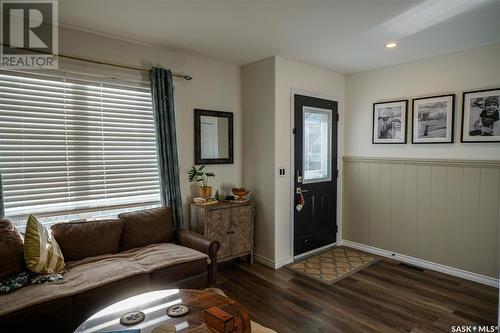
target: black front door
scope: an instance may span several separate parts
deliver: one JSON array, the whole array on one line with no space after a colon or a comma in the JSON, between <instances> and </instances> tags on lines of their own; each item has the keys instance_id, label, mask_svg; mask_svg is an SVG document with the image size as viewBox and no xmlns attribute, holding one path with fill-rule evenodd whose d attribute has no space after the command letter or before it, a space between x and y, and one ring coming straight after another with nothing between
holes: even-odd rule
<instances>
[{"instance_id":1,"label":"black front door","mask_svg":"<svg viewBox=\"0 0 500 333\"><path fill-rule=\"evenodd\" d=\"M337 199L337 141L338 107L337 102L328 100L300 95L294 95L294 117L295 121L294 140L294 163L295 167L294 180L295 189L294 216L294 255L298 255L336 242L337 226L336 217L337 209L336 205Z\"/></svg>"}]
</instances>

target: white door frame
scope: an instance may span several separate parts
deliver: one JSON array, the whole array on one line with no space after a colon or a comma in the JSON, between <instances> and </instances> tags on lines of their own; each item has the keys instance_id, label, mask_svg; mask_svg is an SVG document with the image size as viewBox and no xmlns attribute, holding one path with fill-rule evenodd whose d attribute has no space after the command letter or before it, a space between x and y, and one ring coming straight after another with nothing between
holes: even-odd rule
<instances>
[{"instance_id":1,"label":"white door frame","mask_svg":"<svg viewBox=\"0 0 500 333\"><path fill-rule=\"evenodd\" d=\"M290 113L291 124L290 137L290 183L291 195L290 200L291 204L290 219L291 226L290 241L290 252L293 260L318 252L335 245L341 241L342 237L342 198L343 174L342 170L343 158L343 129L344 107L342 98L339 96L313 92L301 89L291 88L290 91L291 106ZM293 129L295 128L294 101L294 97L296 94L315 98L319 98L337 102L337 111L339 115L339 120L337 128L337 167L339 171L339 176L337 180L337 214L336 218L338 229L336 242L294 257L294 221L295 199L294 185L295 180L294 163L294 138Z\"/></svg>"}]
</instances>

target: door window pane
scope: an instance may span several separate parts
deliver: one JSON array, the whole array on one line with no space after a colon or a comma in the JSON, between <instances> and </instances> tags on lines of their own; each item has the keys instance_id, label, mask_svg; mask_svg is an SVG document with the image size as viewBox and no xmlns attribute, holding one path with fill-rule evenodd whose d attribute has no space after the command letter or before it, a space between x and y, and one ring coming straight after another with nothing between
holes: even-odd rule
<instances>
[{"instance_id":1,"label":"door window pane","mask_svg":"<svg viewBox=\"0 0 500 333\"><path fill-rule=\"evenodd\" d=\"M304 172L303 179L303 183L323 182L331 180L331 123L332 111L327 109L323 109L304 106L303 109L303 160L303 168Z\"/></svg>"}]
</instances>

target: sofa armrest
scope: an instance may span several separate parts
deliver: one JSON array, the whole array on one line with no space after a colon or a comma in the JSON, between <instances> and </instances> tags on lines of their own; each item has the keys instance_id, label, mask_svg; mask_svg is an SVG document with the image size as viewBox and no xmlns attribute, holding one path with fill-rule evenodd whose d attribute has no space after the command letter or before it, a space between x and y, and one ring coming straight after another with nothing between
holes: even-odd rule
<instances>
[{"instance_id":1,"label":"sofa armrest","mask_svg":"<svg viewBox=\"0 0 500 333\"><path fill-rule=\"evenodd\" d=\"M183 246L188 247L203 253L207 254L210 259L210 264L208 272L209 284L215 284L216 280L217 268L217 253L220 247L220 243L218 241L214 240L208 238L203 235L190 231L182 229L178 229L174 231L174 240L176 244Z\"/></svg>"}]
</instances>

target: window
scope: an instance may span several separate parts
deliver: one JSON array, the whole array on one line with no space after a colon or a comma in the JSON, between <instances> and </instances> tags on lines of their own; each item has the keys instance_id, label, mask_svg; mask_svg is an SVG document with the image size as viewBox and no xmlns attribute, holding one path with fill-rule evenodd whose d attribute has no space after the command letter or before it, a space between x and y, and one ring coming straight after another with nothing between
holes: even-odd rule
<instances>
[{"instance_id":1,"label":"window","mask_svg":"<svg viewBox=\"0 0 500 333\"><path fill-rule=\"evenodd\" d=\"M159 187L154 124L150 92L148 88L117 85L107 83L8 71L0 71L0 171L3 180L6 216L12 218L24 216L30 213L42 216L68 215L91 211L112 210L121 207L149 206L159 203Z\"/></svg>"},{"instance_id":2,"label":"window","mask_svg":"<svg viewBox=\"0 0 500 333\"><path fill-rule=\"evenodd\" d=\"M327 181L331 180L331 110L303 106L303 113L304 143L303 141L304 153L303 159L304 161L304 184L310 183Z\"/></svg>"}]
</instances>

